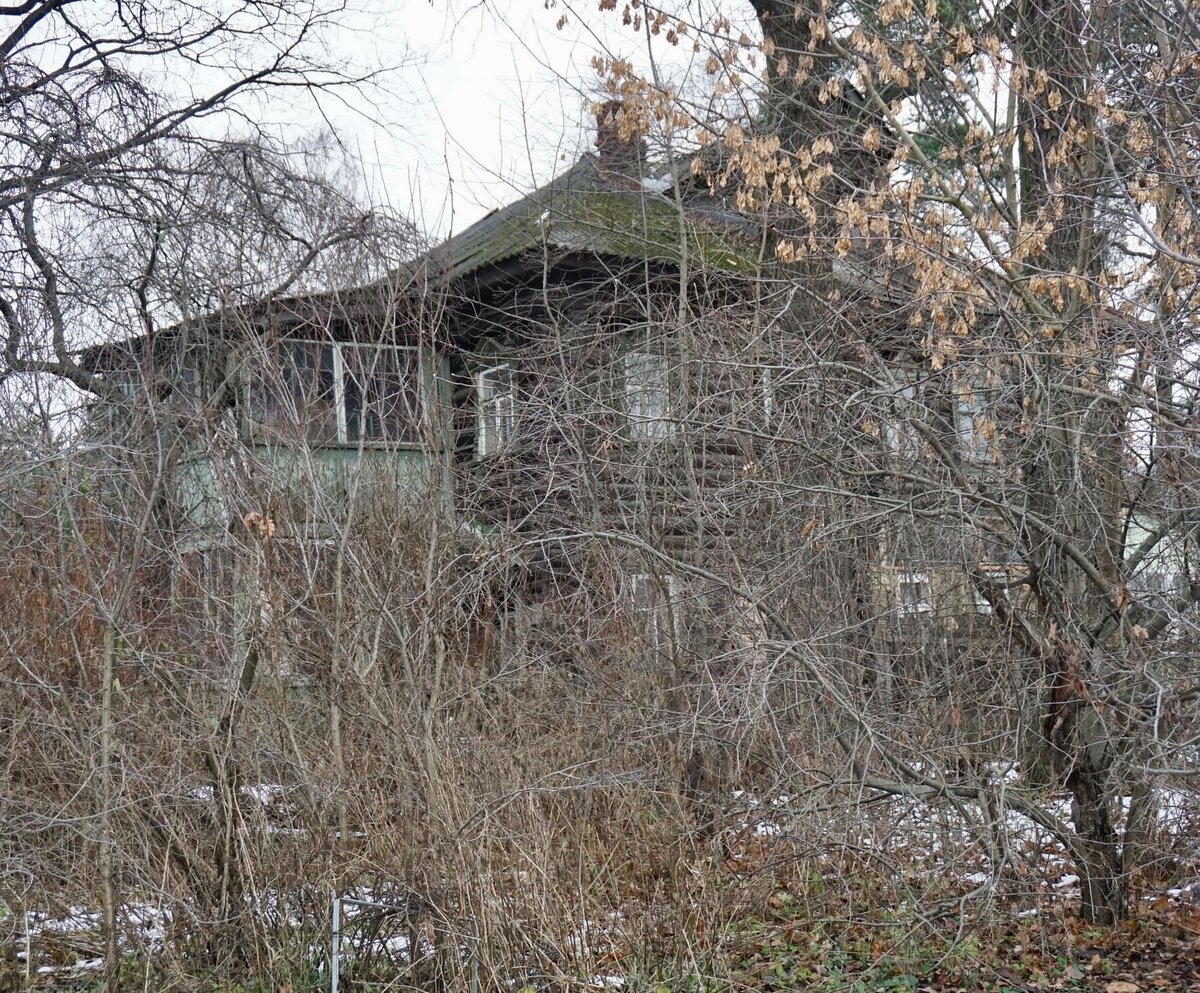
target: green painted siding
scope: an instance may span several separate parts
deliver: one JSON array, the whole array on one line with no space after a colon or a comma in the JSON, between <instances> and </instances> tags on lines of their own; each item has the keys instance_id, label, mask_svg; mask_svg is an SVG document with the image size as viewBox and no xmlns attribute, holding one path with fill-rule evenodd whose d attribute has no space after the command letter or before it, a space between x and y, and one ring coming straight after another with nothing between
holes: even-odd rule
<instances>
[{"instance_id":1,"label":"green painted siding","mask_svg":"<svg viewBox=\"0 0 1200 993\"><path fill-rule=\"evenodd\" d=\"M398 517L431 512L451 514L453 504L449 475L443 459L427 451L409 448L299 448L248 446L236 463L199 456L179 465L175 494L183 543L201 545L213 541L246 513L269 513L278 526L293 534L321 535L334 532L347 515L388 514Z\"/></svg>"},{"instance_id":2,"label":"green painted siding","mask_svg":"<svg viewBox=\"0 0 1200 993\"><path fill-rule=\"evenodd\" d=\"M403 443L319 446L254 441L248 424L243 424L241 445L234 451L217 455L201 451L177 464L173 493L179 537L184 547L203 548L217 542L248 513L269 514L283 535L319 537L337 532L349 514L361 519L373 515L386 521L433 513L449 516L453 513L453 494L447 457L450 402L446 386L449 364L441 358L435 376L428 361L422 363L422 386L427 412L424 432L433 434L434 444Z\"/></svg>"}]
</instances>

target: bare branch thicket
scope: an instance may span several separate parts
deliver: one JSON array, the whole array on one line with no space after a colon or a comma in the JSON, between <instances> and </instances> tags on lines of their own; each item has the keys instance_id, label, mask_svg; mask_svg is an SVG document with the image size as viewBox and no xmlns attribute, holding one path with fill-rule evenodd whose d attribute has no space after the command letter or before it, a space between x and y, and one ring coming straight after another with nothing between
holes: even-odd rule
<instances>
[{"instance_id":1,"label":"bare branch thicket","mask_svg":"<svg viewBox=\"0 0 1200 993\"><path fill-rule=\"evenodd\" d=\"M222 386L188 394L135 383L122 420L67 452L16 439L5 446L6 583L19 592L4 653L10 759L12 907L111 907L107 927L161 965L288 978L319 962L330 894L349 891L405 906L388 967L411 983L583 983L616 967L702 977L732 973L748 919L766 919L786 896L816 933L864 919L939 943L943 914L970 925L996 906L1027 908L1055 857L1074 863L1084 915L1107 923L1129 912L1131 889L1163 882L1195 856L1156 817L1155 802L1190 794L1196 746L1191 428L1194 414L1192 142L1184 100L1189 15L1145 6L1114 21L1068 1L1052 9L832 8L753 3L766 40L733 38L728 25L640 8L644 25L713 46L710 70L725 97L768 68L746 118L696 120L697 147L675 146L682 235L693 202L755 234L753 275L731 278L685 241L672 264L546 251L537 274L490 309L417 267L376 286L370 307L352 291L313 297L311 310L227 307L198 328L252 356L202 372ZM415 434L393 448L327 449L329 418L303 422L248 402L288 396L283 334L261 315L287 313L289 336L391 362L380 341L409 342L423 381L453 402L413 406ZM225 225L221 251L189 255L150 231L131 299L168 256L180 316L210 314L213 287L294 292L288 269L322 242L297 230L306 199L246 239ZM478 374L505 361L517 375L518 426L504 457L476 458ZM12 215L49 360L62 288L37 264L42 219L23 194ZM693 107L610 62L611 90L637 122L684 129ZM342 287L392 265L385 251L330 278ZM263 427L292 435L286 447L246 444ZM211 202L224 203L224 175L203 173ZM236 182L246 201L280 187ZM217 274L194 289L180 277L198 269Z\"/></svg>"},{"instance_id":2,"label":"bare branch thicket","mask_svg":"<svg viewBox=\"0 0 1200 993\"><path fill-rule=\"evenodd\" d=\"M806 461L790 425L773 443L801 456L780 486L788 505L802 507L818 493L837 493L838 506L812 515L811 541L839 543L847 562L870 562L868 584L889 585L899 613L939 615L940 648L911 629L888 639L847 637L824 658L861 646L863 673L886 680L942 657L935 712L891 710L866 722L854 695L839 695L841 719L857 726L874 757L843 748L855 779L883 787L871 764L881 762L896 795L947 796L945 758L933 763L910 743L952 752L965 734L986 745L976 757L1020 762L1021 782L1034 786L1047 774L1071 795L1070 822L1053 820L1082 877L1084 916L1105 923L1122 916L1150 797L1171 782L1164 756L1192 747L1191 628L1190 420L1194 398L1191 289L1194 154L1178 94L1194 70L1181 54L1195 26L1182 9L1145 6L1112 14L1071 3L982 8L754 3L763 39L737 38L724 16L693 25L686 12L647 7L641 15L651 33L725 35L706 67L725 93L759 76L757 116L728 122L693 162L713 192L762 217L787 313L762 308L761 326L782 327L782 370L816 369L841 383L842 422L827 407L812 412L829 448ZM658 116L682 109L654 80L637 80L626 61L607 62L609 88ZM983 609L966 632L936 593L957 572L958 597ZM831 612L863 601L846 579L825 587ZM942 734L929 738L929 717L948 715Z\"/></svg>"}]
</instances>

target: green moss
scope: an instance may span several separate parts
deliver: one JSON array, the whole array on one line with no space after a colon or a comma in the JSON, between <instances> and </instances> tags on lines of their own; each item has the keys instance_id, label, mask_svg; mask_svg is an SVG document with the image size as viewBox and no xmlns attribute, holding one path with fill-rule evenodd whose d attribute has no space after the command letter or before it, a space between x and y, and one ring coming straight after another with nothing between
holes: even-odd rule
<instances>
[{"instance_id":1,"label":"green moss","mask_svg":"<svg viewBox=\"0 0 1200 993\"><path fill-rule=\"evenodd\" d=\"M742 274L752 273L758 266L757 245L729 230L721 231L688 215L681 232L677 205L659 195L634 191L560 191L543 199L533 198L518 209L466 233L452 246L453 256L448 261L456 275L464 275L516 255L544 247L629 259L657 261L677 266L682 264L681 233L686 237L688 264Z\"/></svg>"},{"instance_id":2,"label":"green moss","mask_svg":"<svg viewBox=\"0 0 1200 993\"><path fill-rule=\"evenodd\" d=\"M681 247L681 235L686 236L687 258L695 264L741 273L753 271L758 265L756 246L747 240L734 240L732 232L718 232L687 216L681 230L678 206L662 198L635 194L588 192L571 194L562 205L561 213L547 218L551 241L559 243L579 238L581 248L625 258L655 260L680 266L684 257Z\"/></svg>"}]
</instances>

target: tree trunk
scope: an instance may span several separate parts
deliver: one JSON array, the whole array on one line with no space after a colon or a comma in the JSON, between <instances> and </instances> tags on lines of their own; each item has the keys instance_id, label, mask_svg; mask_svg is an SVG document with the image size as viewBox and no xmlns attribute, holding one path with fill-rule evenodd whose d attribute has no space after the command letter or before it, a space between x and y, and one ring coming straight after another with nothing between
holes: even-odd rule
<instances>
[{"instance_id":1,"label":"tree trunk","mask_svg":"<svg viewBox=\"0 0 1200 993\"><path fill-rule=\"evenodd\" d=\"M217 829L214 856L216 879L215 904L224 925L218 940L235 963L243 961L247 935L242 927L245 916L243 864L238 852L237 833L242 822L241 808L242 796L241 769L238 755L241 711L255 684L260 660L258 634L262 582L260 549L252 548L253 560L249 566L239 558L235 561L234 618L234 658L236 673L215 728L215 733L204 755L212 786Z\"/></svg>"},{"instance_id":2,"label":"tree trunk","mask_svg":"<svg viewBox=\"0 0 1200 993\"><path fill-rule=\"evenodd\" d=\"M116 621L110 618L104 629L102 669L102 695L100 721L100 770L101 792L99 865L102 891L102 907L106 990L116 993L120 984L120 955L117 934L117 911L118 901L115 860L115 843L112 825L112 810L114 803L114 789L112 764L114 748L113 719L113 698L116 640Z\"/></svg>"},{"instance_id":3,"label":"tree trunk","mask_svg":"<svg viewBox=\"0 0 1200 993\"><path fill-rule=\"evenodd\" d=\"M1050 329L1050 336L1035 363L1040 369L1024 400L1037 419L1024 472L1029 485L1028 507L1042 524L1026 533L1028 560L1036 582L1048 652L1045 658L1049 693L1043 727L1054 770L1073 795L1074 853L1081 882L1081 917L1106 926L1126 916L1127 877L1112 814L1115 784L1111 772L1115 742L1093 704L1093 696L1123 664L1124 636L1095 637L1120 605L1124 557L1121 523L1123 456L1122 421L1116 411L1099 415L1078 400L1087 390L1072 353L1082 349L1097 355L1095 336L1103 330L1086 297L1066 285L1060 295L1042 293L1043 314L1030 316ZM1094 213L1095 154L1061 154L1062 143L1073 128L1094 126L1094 109L1087 101L1094 69L1083 39L1084 9L1078 0L1023 0L1017 5L1015 52L1025 72L1020 87L1020 158L1022 223L1050 225L1044 247L1028 259L1029 272L1055 280L1096 273L1102 264L1103 238Z\"/></svg>"},{"instance_id":4,"label":"tree trunk","mask_svg":"<svg viewBox=\"0 0 1200 993\"><path fill-rule=\"evenodd\" d=\"M1124 918L1127 911L1127 887L1117 833L1111 819L1110 787L1107 769L1096 767L1085 758L1072 783L1073 802L1072 807L1073 819L1079 840L1075 854L1081 882L1081 901L1080 916L1085 921L1100 925L1110 925Z\"/></svg>"}]
</instances>

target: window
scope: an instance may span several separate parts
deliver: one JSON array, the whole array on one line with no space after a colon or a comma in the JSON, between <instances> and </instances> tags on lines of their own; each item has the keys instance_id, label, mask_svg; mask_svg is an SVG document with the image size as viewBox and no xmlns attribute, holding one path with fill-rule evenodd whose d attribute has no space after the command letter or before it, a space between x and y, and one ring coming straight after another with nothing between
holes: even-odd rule
<instances>
[{"instance_id":1,"label":"window","mask_svg":"<svg viewBox=\"0 0 1200 993\"><path fill-rule=\"evenodd\" d=\"M932 604L930 583L928 574L924 572L903 572L899 574L898 585L900 612L906 615L912 615L928 613L932 611Z\"/></svg>"},{"instance_id":2,"label":"window","mask_svg":"<svg viewBox=\"0 0 1200 993\"><path fill-rule=\"evenodd\" d=\"M419 426L421 389L418 357L414 349L404 347L295 340L280 341L258 384L252 385L251 417L269 436L297 436L313 444L351 444L414 440Z\"/></svg>"},{"instance_id":3,"label":"window","mask_svg":"<svg viewBox=\"0 0 1200 993\"><path fill-rule=\"evenodd\" d=\"M677 577L670 575L660 577L649 574L640 573L630 576L629 592L633 607L643 619L648 640L654 649L660 651L669 648L668 635L672 635L677 641L679 634L679 585Z\"/></svg>"},{"instance_id":4,"label":"window","mask_svg":"<svg viewBox=\"0 0 1200 993\"><path fill-rule=\"evenodd\" d=\"M481 371L477 374L476 383L477 411L477 451L480 456L490 456L504 449L513 439L516 426L515 374L509 364L501 364Z\"/></svg>"},{"instance_id":5,"label":"window","mask_svg":"<svg viewBox=\"0 0 1200 993\"><path fill-rule=\"evenodd\" d=\"M974 596L976 613L983 615L989 615L993 613L994 609L992 604L987 597L979 587L973 585Z\"/></svg>"},{"instance_id":6,"label":"window","mask_svg":"<svg viewBox=\"0 0 1200 993\"><path fill-rule=\"evenodd\" d=\"M885 416L883 435L884 440L889 449L899 455L909 458L919 456L921 449L921 437L908 420L915 407L918 395L918 389L916 383L906 382L890 398L888 411Z\"/></svg>"},{"instance_id":7,"label":"window","mask_svg":"<svg viewBox=\"0 0 1200 993\"><path fill-rule=\"evenodd\" d=\"M991 427L987 415L986 406L979 394L968 388L963 388L959 394L957 405L957 430L962 448L966 457L974 461L984 461L991 458L990 435Z\"/></svg>"},{"instance_id":8,"label":"window","mask_svg":"<svg viewBox=\"0 0 1200 993\"><path fill-rule=\"evenodd\" d=\"M994 610L993 605L973 581L971 587L973 592L976 612L982 615L992 614ZM990 570L983 573L983 579L986 584L994 588L999 587L1007 587L1008 577L1004 571L996 570ZM1007 593L1002 589L997 589L993 596L1005 597Z\"/></svg>"},{"instance_id":9,"label":"window","mask_svg":"<svg viewBox=\"0 0 1200 993\"><path fill-rule=\"evenodd\" d=\"M765 428L769 429L775 426L776 398L776 378L775 370L769 365L760 365L757 370L756 382L762 418L762 423Z\"/></svg>"},{"instance_id":10,"label":"window","mask_svg":"<svg viewBox=\"0 0 1200 993\"><path fill-rule=\"evenodd\" d=\"M663 440L672 434L672 425L669 419L669 376L666 356L643 352L630 352L624 356L625 390L626 406L632 438L647 441Z\"/></svg>"},{"instance_id":11,"label":"window","mask_svg":"<svg viewBox=\"0 0 1200 993\"><path fill-rule=\"evenodd\" d=\"M1165 602L1181 595L1185 590L1183 575L1164 567L1166 563L1155 563L1151 567L1139 571L1129 582L1130 589L1137 595L1150 601Z\"/></svg>"}]
</instances>

